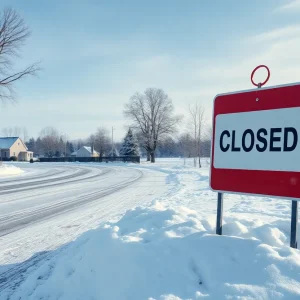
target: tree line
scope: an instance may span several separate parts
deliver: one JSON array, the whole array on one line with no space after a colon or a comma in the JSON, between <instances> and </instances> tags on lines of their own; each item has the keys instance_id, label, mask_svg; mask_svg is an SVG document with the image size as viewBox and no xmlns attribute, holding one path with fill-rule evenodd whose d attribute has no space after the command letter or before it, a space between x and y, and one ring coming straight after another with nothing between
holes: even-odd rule
<instances>
[{"instance_id":1,"label":"tree line","mask_svg":"<svg viewBox=\"0 0 300 300\"><path fill-rule=\"evenodd\" d=\"M27 140L25 143L29 151L33 151L35 156L56 157L69 156L83 146L93 146L100 156L110 156L112 149L112 143L109 135L104 132L109 132L103 128L98 128L101 133L100 138L97 138L97 132L90 137L85 139L69 140L63 135L58 134L58 130L52 127L48 127L42 130L43 133L47 132L47 134L40 135L36 139L33 137ZM177 157L194 158L198 165L198 157L210 157L210 151L211 143L210 139L205 137L200 143L201 149L201 153L199 153L198 148L195 148L195 142L192 136L188 133L184 133L179 135L165 137L160 140L156 149L155 150L155 157ZM114 148L117 150L115 155L140 155L143 157L147 157L147 152L145 147L141 146L144 141L144 138L139 139L137 135L130 130L134 140L128 147L128 138L125 137L123 142L118 142L114 143Z\"/></svg>"},{"instance_id":2,"label":"tree line","mask_svg":"<svg viewBox=\"0 0 300 300\"><path fill-rule=\"evenodd\" d=\"M28 133L26 128L15 127L2 129L2 136L19 136L24 139L29 151L33 151L37 156L54 157L70 156L74 152L84 146L92 146L101 156L118 155L140 155L146 157L150 162L155 162L155 157L190 157L194 158L194 165L201 167L201 162L200 157L208 157L210 154L210 128L205 125L205 112L202 106L198 103L189 106L189 114L185 122L182 116L174 115L174 107L172 101L162 89L151 88L146 90L143 94L136 93L129 100L124 109L124 114L128 121L128 125L129 129L125 137L123 142L112 143L109 130L104 127L100 127L93 133L85 139L72 140L65 134L53 127L45 127L41 131L36 139L32 137L28 140ZM184 128L183 132L179 133L179 127Z\"/></svg>"}]
</instances>

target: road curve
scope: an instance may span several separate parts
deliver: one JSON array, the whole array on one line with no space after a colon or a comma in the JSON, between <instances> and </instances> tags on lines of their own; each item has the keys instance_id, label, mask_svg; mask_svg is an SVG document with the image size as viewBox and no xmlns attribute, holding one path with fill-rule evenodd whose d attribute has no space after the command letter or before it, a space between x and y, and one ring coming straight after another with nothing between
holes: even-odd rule
<instances>
[{"instance_id":1,"label":"road curve","mask_svg":"<svg viewBox=\"0 0 300 300\"><path fill-rule=\"evenodd\" d=\"M30 175L26 176L21 179L15 179L7 181L0 181L0 237L12 232L23 228L30 224L58 215L92 202L97 201L101 201L101 198L129 186L142 177L142 172L138 170L133 169L129 172L117 175L116 169L107 167L103 168L98 167L70 165L64 166L58 166L49 164L45 166L49 169L46 175L44 174L39 177L36 175Z\"/></svg>"},{"instance_id":2,"label":"road curve","mask_svg":"<svg viewBox=\"0 0 300 300\"><path fill-rule=\"evenodd\" d=\"M84 164L22 164L21 168L25 170L25 175L0 179L0 291L5 291L12 294L24 279L26 273L56 255L66 247L68 243L85 231L92 228L118 214L140 203L140 199L145 200L148 195L156 194L157 185L149 175L145 170L110 165Z\"/></svg>"}]
</instances>

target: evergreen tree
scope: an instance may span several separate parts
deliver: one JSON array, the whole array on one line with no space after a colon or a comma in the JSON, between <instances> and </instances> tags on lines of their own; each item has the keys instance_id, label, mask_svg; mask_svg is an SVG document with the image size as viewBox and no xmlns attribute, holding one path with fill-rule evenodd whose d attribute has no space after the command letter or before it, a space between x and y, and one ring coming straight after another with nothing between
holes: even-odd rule
<instances>
[{"instance_id":1,"label":"evergreen tree","mask_svg":"<svg viewBox=\"0 0 300 300\"><path fill-rule=\"evenodd\" d=\"M55 152L55 157L61 157L61 151L57 150Z\"/></svg>"},{"instance_id":2,"label":"evergreen tree","mask_svg":"<svg viewBox=\"0 0 300 300\"><path fill-rule=\"evenodd\" d=\"M70 142L68 146L69 152L71 154L75 151L74 148L74 146L72 142Z\"/></svg>"},{"instance_id":3,"label":"evergreen tree","mask_svg":"<svg viewBox=\"0 0 300 300\"><path fill-rule=\"evenodd\" d=\"M40 137L38 137L35 142L35 151L34 151L36 155L40 155L44 154L43 151L42 142Z\"/></svg>"},{"instance_id":4,"label":"evergreen tree","mask_svg":"<svg viewBox=\"0 0 300 300\"><path fill-rule=\"evenodd\" d=\"M36 143L34 138L30 138L28 142L26 142L26 145L29 151L36 152Z\"/></svg>"},{"instance_id":5,"label":"evergreen tree","mask_svg":"<svg viewBox=\"0 0 300 300\"><path fill-rule=\"evenodd\" d=\"M66 145L62 137L60 137L58 142L56 146L55 156L60 157L58 156L64 155L66 155L65 151ZM57 154L58 152L58 155Z\"/></svg>"},{"instance_id":6,"label":"evergreen tree","mask_svg":"<svg viewBox=\"0 0 300 300\"><path fill-rule=\"evenodd\" d=\"M139 147L138 142L136 137L133 133L131 129L129 129L124 139L124 141L120 151L120 154L123 156L139 156Z\"/></svg>"}]
</instances>

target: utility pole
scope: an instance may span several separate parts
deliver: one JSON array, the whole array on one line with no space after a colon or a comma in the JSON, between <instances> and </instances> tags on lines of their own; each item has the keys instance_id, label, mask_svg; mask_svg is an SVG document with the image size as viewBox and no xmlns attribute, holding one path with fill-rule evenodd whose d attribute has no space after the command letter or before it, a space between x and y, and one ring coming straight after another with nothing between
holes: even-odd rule
<instances>
[{"instance_id":1,"label":"utility pole","mask_svg":"<svg viewBox=\"0 0 300 300\"><path fill-rule=\"evenodd\" d=\"M112 156L114 152L114 144L113 137L114 127L112 127Z\"/></svg>"}]
</instances>

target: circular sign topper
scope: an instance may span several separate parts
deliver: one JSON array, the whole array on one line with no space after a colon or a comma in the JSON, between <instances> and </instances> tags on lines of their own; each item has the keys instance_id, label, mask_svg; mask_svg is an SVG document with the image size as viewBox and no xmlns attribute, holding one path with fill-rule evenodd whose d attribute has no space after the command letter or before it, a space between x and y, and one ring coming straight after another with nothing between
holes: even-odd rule
<instances>
[{"instance_id":1,"label":"circular sign topper","mask_svg":"<svg viewBox=\"0 0 300 300\"><path fill-rule=\"evenodd\" d=\"M270 77L270 72L269 68L265 65L261 65L257 66L252 72L251 75L251 81L253 85L259 87L259 88L267 83ZM266 80L262 83L255 83L253 79L255 72L259 69L261 68L265 68L267 70L268 74Z\"/></svg>"}]
</instances>

